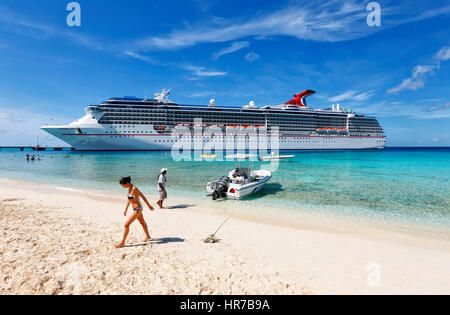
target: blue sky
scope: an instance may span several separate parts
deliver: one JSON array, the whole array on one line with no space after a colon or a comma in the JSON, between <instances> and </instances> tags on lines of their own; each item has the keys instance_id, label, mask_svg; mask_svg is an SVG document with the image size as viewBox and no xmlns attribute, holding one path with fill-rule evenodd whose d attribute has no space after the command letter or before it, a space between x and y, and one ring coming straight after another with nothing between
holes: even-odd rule
<instances>
[{"instance_id":1,"label":"blue sky","mask_svg":"<svg viewBox=\"0 0 450 315\"><path fill-rule=\"evenodd\" d=\"M81 0L81 27L70 27L66 24L68 0L2 0L0 4L0 145L22 145L35 143L36 136L45 137L38 127L45 124L66 124L82 116L87 105L98 103L112 96L150 96L164 88L173 88L171 98L179 103L207 104L212 96L219 105L244 105L253 100L257 105L280 104L291 99L293 94L313 88L319 93L308 99L310 107L323 108L338 103L357 112L377 116L385 129L391 146L450 146L450 1L378 1L381 6L382 27L369 27L366 22L368 1L279 1L246 0L236 1ZM47 144L59 144L54 139Z\"/></svg>"}]
</instances>

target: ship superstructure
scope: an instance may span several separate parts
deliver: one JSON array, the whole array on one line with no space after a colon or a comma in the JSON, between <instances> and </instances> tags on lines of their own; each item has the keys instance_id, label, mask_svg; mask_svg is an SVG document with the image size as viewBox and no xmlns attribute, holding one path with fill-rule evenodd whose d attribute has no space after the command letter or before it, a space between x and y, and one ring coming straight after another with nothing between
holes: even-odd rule
<instances>
[{"instance_id":1,"label":"ship superstructure","mask_svg":"<svg viewBox=\"0 0 450 315\"><path fill-rule=\"evenodd\" d=\"M305 99L316 92L311 90L295 95L293 99L281 105L258 107L252 102L242 107L217 106L212 99L209 105L181 105L168 99L169 91L164 90L151 99L141 99L134 97L112 98L98 105L93 105L86 108L86 116L66 126L46 126L41 128L69 144L77 150L170 150L178 140L171 134L176 127L187 129L215 127L223 130L223 134L233 130L267 130L269 143L271 127L278 127L279 150L340 149L377 149L384 148L386 144L386 137L382 128L376 118L357 114L351 111L342 109L340 105L334 105L329 109L314 109L307 107ZM243 137L247 147L251 147L253 141L259 141L250 133ZM210 141L210 138L196 140L192 131L192 143ZM224 141L230 141L224 136Z\"/></svg>"}]
</instances>

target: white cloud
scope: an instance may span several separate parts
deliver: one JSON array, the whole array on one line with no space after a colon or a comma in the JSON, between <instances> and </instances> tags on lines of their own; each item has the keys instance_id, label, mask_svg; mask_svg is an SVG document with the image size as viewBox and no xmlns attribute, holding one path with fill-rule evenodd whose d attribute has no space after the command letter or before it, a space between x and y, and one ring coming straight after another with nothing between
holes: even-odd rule
<instances>
[{"instance_id":1,"label":"white cloud","mask_svg":"<svg viewBox=\"0 0 450 315\"><path fill-rule=\"evenodd\" d=\"M189 71L194 75L197 77L207 77L224 76L228 74L225 72L218 71L208 70L204 67L189 65L183 65L182 68Z\"/></svg>"},{"instance_id":2,"label":"white cloud","mask_svg":"<svg viewBox=\"0 0 450 315\"><path fill-rule=\"evenodd\" d=\"M29 18L0 5L0 30L9 32L17 35L34 38L40 40L47 40L56 37L61 38L70 43L72 43L89 48L93 50L104 50L113 45L107 44L107 45L98 39L86 34L84 34L79 30L67 30L67 27L57 27L38 21L34 18Z\"/></svg>"},{"instance_id":3,"label":"white cloud","mask_svg":"<svg viewBox=\"0 0 450 315\"><path fill-rule=\"evenodd\" d=\"M228 73L221 71L210 70L204 67L178 63L174 62L167 63L163 63L150 57L137 52L130 51L126 51L124 54L135 59L145 62L152 65L162 65L176 67L181 68L190 72L195 77L188 77L185 79L192 80L198 80L203 77L209 77L224 76Z\"/></svg>"},{"instance_id":4,"label":"white cloud","mask_svg":"<svg viewBox=\"0 0 450 315\"><path fill-rule=\"evenodd\" d=\"M326 42L335 42L361 38L381 30L401 24L446 14L450 13L450 6L427 10L418 7L411 8L409 3L405 3L394 6L383 6L383 27L371 28L364 22L368 13L364 2L358 3L352 0L341 1L337 0L301 1L284 8L267 13L258 14L248 19L243 18L227 19L219 18L211 19L193 26L189 26L183 29L175 30L170 33L159 36L152 36L135 41L136 49L145 50L161 49L166 50L185 48L201 43L213 43L226 42L251 37L260 39L275 36L291 36L299 39Z\"/></svg>"},{"instance_id":5,"label":"white cloud","mask_svg":"<svg viewBox=\"0 0 450 315\"><path fill-rule=\"evenodd\" d=\"M31 37L39 39L45 39L50 37L55 34L55 30L51 27L47 25L33 21L22 16L12 11L6 7L0 5L0 28L18 35Z\"/></svg>"},{"instance_id":6,"label":"white cloud","mask_svg":"<svg viewBox=\"0 0 450 315\"><path fill-rule=\"evenodd\" d=\"M416 119L445 119L450 118L450 103L443 102L439 104L440 100L431 100L427 99L423 100L419 100L412 102L397 102L384 99L375 103L365 102L366 103L355 104L352 109L356 112L363 113L369 115L374 115L378 117L408 117Z\"/></svg>"},{"instance_id":7,"label":"white cloud","mask_svg":"<svg viewBox=\"0 0 450 315\"><path fill-rule=\"evenodd\" d=\"M387 93L392 94L396 94L403 90L411 90L415 91L424 87L427 77L435 74L435 70L439 70L441 62L446 61L450 59L450 47L442 47L436 54L433 59L432 63L428 65L418 65L412 70L412 74L410 78L404 79L401 84L388 90Z\"/></svg>"},{"instance_id":8,"label":"white cloud","mask_svg":"<svg viewBox=\"0 0 450 315\"><path fill-rule=\"evenodd\" d=\"M217 92L209 91L201 91L199 92L195 92L188 95L188 97L196 98L213 97L219 94Z\"/></svg>"},{"instance_id":9,"label":"white cloud","mask_svg":"<svg viewBox=\"0 0 450 315\"><path fill-rule=\"evenodd\" d=\"M425 107L422 111L424 114L425 118L450 118L450 103L447 103L443 105Z\"/></svg>"},{"instance_id":10,"label":"white cloud","mask_svg":"<svg viewBox=\"0 0 450 315\"><path fill-rule=\"evenodd\" d=\"M136 59L139 60L143 61L150 64L154 63L154 61L151 57L143 55L142 54L130 51L126 51L125 54L125 55Z\"/></svg>"},{"instance_id":11,"label":"white cloud","mask_svg":"<svg viewBox=\"0 0 450 315\"><path fill-rule=\"evenodd\" d=\"M351 100L358 101L362 101L366 100L370 98L375 94L371 92L366 92L368 93L362 93L355 95L351 98Z\"/></svg>"},{"instance_id":12,"label":"white cloud","mask_svg":"<svg viewBox=\"0 0 450 315\"><path fill-rule=\"evenodd\" d=\"M88 35L84 34L77 30L70 30L72 31L56 32L56 36L68 39L72 43L78 44L78 45L86 47L95 51L106 51L115 49L110 44L106 44L99 39Z\"/></svg>"},{"instance_id":13,"label":"white cloud","mask_svg":"<svg viewBox=\"0 0 450 315\"><path fill-rule=\"evenodd\" d=\"M213 60L217 60L218 59L224 55L232 53L240 50L244 48L249 47L250 43L246 41L242 42L235 42L233 43L229 46L224 48L213 54L212 58Z\"/></svg>"},{"instance_id":14,"label":"white cloud","mask_svg":"<svg viewBox=\"0 0 450 315\"><path fill-rule=\"evenodd\" d=\"M249 52L251 53L248 53L245 57L246 60L251 63L260 59L260 56L254 52Z\"/></svg>"},{"instance_id":15,"label":"white cloud","mask_svg":"<svg viewBox=\"0 0 450 315\"><path fill-rule=\"evenodd\" d=\"M296 38L323 41L335 41L359 37L359 31L350 27L355 21L361 19L366 13L363 5L336 5L335 0L318 6L305 3L300 6L292 6L267 14L257 16L249 20L243 21L239 19L222 20L218 23L208 21L191 28L174 31L170 34L159 37L154 36L142 39L135 43L142 49L175 49L188 47L200 43L212 43L225 42L247 37L283 35L292 36Z\"/></svg>"},{"instance_id":16,"label":"white cloud","mask_svg":"<svg viewBox=\"0 0 450 315\"><path fill-rule=\"evenodd\" d=\"M446 61L450 59L450 47L444 47L435 55L435 59L439 61Z\"/></svg>"},{"instance_id":17,"label":"white cloud","mask_svg":"<svg viewBox=\"0 0 450 315\"><path fill-rule=\"evenodd\" d=\"M348 99L354 95L355 93L355 91L348 91L346 92L345 92L336 96L330 98L328 99L332 102L337 102Z\"/></svg>"},{"instance_id":18,"label":"white cloud","mask_svg":"<svg viewBox=\"0 0 450 315\"><path fill-rule=\"evenodd\" d=\"M368 99L374 95L373 92L369 92L359 93L353 90L349 90L339 95L329 98L329 101L334 102L338 102L346 100L357 101L363 101Z\"/></svg>"},{"instance_id":19,"label":"white cloud","mask_svg":"<svg viewBox=\"0 0 450 315\"><path fill-rule=\"evenodd\" d=\"M436 67L435 65L419 65L414 68L412 72L412 76L409 78L403 80L401 84L388 90L387 93L391 94L395 94L403 90L417 90L425 86L425 82L427 77L433 75Z\"/></svg>"}]
</instances>

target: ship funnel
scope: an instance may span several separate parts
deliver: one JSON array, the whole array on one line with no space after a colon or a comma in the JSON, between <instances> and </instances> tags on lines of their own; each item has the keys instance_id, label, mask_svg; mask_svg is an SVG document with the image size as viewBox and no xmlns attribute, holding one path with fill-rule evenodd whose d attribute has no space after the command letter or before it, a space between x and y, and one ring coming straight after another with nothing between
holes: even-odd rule
<instances>
[{"instance_id":1,"label":"ship funnel","mask_svg":"<svg viewBox=\"0 0 450 315\"><path fill-rule=\"evenodd\" d=\"M297 95L294 95L294 99L284 104L292 104L297 105L300 107L307 107L306 103L305 98L316 93L315 91L311 90L307 90Z\"/></svg>"}]
</instances>

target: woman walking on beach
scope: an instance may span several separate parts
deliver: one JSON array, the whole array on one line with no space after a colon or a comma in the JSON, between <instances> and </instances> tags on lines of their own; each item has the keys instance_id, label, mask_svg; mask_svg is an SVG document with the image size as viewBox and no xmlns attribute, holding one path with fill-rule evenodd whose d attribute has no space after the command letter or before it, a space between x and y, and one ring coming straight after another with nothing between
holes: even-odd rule
<instances>
[{"instance_id":1,"label":"woman walking on beach","mask_svg":"<svg viewBox=\"0 0 450 315\"><path fill-rule=\"evenodd\" d=\"M137 219L142 226L146 235L145 242L152 240L149 234L148 227L144 219L143 214L143 207L140 201L141 197L152 212L154 209L150 204L144 195L140 192L138 188L131 183L131 177L121 178L120 183L123 187L128 189L128 200L124 214L126 217L130 204L131 204L133 208L134 212L132 216L128 220L125 225L124 235L121 243L115 245L116 248L120 248L124 247L127 237L129 233L129 229L132 223Z\"/></svg>"}]
</instances>

